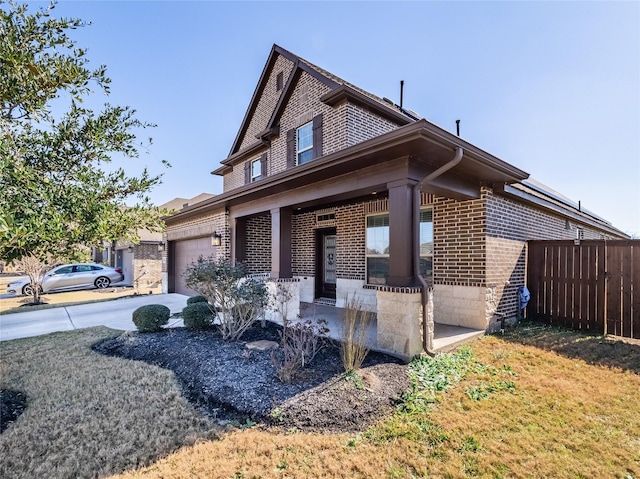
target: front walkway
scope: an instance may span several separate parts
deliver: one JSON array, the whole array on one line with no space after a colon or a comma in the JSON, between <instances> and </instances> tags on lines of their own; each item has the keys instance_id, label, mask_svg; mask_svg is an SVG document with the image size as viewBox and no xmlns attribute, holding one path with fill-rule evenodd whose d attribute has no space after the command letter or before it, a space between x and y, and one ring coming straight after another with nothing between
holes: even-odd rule
<instances>
[{"instance_id":1,"label":"front walkway","mask_svg":"<svg viewBox=\"0 0 640 479\"><path fill-rule=\"evenodd\" d=\"M486 331L435 323L433 347L435 352L446 352L484 335ZM305 320L309 319L314 320L318 320L322 319L326 321L329 331L328 336L332 339L337 340L341 340L342 336L342 319L343 309L326 305L300 302L300 319ZM370 325L368 335L369 347L372 350L394 355L388 351L382 350L376 347L377 331L377 325L374 320Z\"/></svg>"}]
</instances>

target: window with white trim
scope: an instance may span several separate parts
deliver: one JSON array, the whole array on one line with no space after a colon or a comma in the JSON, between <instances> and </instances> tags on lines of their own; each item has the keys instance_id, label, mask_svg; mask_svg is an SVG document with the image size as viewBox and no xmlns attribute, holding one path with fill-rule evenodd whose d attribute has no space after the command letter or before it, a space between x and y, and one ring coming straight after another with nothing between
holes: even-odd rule
<instances>
[{"instance_id":1,"label":"window with white trim","mask_svg":"<svg viewBox=\"0 0 640 479\"><path fill-rule=\"evenodd\" d=\"M251 171L250 169L251 175L251 182L259 181L262 177L262 160L263 159L259 158L257 159L252 161L251 164Z\"/></svg>"},{"instance_id":2,"label":"window with white trim","mask_svg":"<svg viewBox=\"0 0 640 479\"><path fill-rule=\"evenodd\" d=\"M311 161L313 158L313 123L309 122L297 129L296 136L296 158L297 166Z\"/></svg>"}]
</instances>

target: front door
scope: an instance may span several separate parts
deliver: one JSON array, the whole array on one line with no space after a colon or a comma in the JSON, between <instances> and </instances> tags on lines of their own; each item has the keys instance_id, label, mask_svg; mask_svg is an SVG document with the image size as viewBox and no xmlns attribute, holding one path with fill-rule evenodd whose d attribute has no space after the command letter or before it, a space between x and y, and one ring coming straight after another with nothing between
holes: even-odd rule
<instances>
[{"instance_id":1,"label":"front door","mask_svg":"<svg viewBox=\"0 0 640 479\"><path fill-rule=\"evenodd\" d=\"M327 230L319 230L317 233L316 249L317 253L316 258L316 298L336 299L336 233L335 229L329 229Z\"/></svg>"}]
</instances>

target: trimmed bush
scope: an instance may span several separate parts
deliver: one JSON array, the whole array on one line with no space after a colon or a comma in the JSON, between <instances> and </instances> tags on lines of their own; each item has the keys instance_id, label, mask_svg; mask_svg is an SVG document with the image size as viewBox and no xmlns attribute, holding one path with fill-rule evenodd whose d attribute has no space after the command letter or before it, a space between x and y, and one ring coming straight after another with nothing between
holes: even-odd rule
<instances>
[{"instance_id":1,"label":"trimmed bush","mask_svg":"<svg viewBox=\"0 0 640 479\"><path fill-rule=\"evenodd\" d=\"M182 317L186 328L190 330L202 330L207 329L213 326L214 316L211 311L207 302L196 302L186 306L182 311Z\"/></svg>"},{"instance_id":2,"label":"trimmed bush","mask_svg":"<svg viewBox=\"0 0 640 479\"><path fill-rule=\"evenodd\" d=\"M191 305L197 303L206 303L208 302L207 298L201 295L196 295L198 296L189 297L187 300L187 305Z\"/></svg>"},{"instance_id":3,"label":"trimmed bush","mask_svg":"<svg viewBox=\"0 0 640 479\"><path fill-rule=\"evenodd\" d=\"M132 316L133 322L140 332L151 332L160 331L164 325L168 323L171 314L169 308L163 305L155 304L138 307L134 312Z\"/></svg>"}]
</instances>

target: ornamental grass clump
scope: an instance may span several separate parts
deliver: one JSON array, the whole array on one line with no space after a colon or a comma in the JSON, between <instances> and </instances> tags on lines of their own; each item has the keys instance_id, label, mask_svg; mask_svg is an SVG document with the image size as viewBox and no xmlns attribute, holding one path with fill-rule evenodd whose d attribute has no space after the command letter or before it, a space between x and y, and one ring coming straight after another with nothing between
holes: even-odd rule
<instances>
[{"instance_id":1,"label":"ornamental grass clump","mask_svg":"<svg viewBox=\"0 0 640 479\"><path fill-rule=\"evenodd\" d=\"M218 327L223 339L232 341L240 338L243 334L262 314L267 303L268 295L266 284L258 279L247 277L245 269L242 264L233 264L226 260L200 257L197 261L191 264L184 273L187 286L206 298L215 316L214 320Z\"/></svg>"},{"instance_id":2,"label":"ornamental grass clump","mask_svg":"<svg viewBox=\"0 0 640 479\"><path fill-rule=\"evenodd\" d=\"M348 296L345 307L343 310L343 320L341 350L341 357L344 369L346 373L350 373L360 369L369 351L368 340L369 327L373 320L374 313L363 308L362 301L355 296L349 298Z\"/></svg>"},{"instance_id":3,"label":"ornamental grass clump","mask_svg":"<svg viewBox=\"0 0 640 479\"><path fill-rule=\"evenodd\" d=\"M140 332L156 332L162 330L162 326L166 325L169 321L170 315L170 309L163 305L153 304L139 307L133 312L132 319L135 325Z\"/></svg>"}]
</instances>

